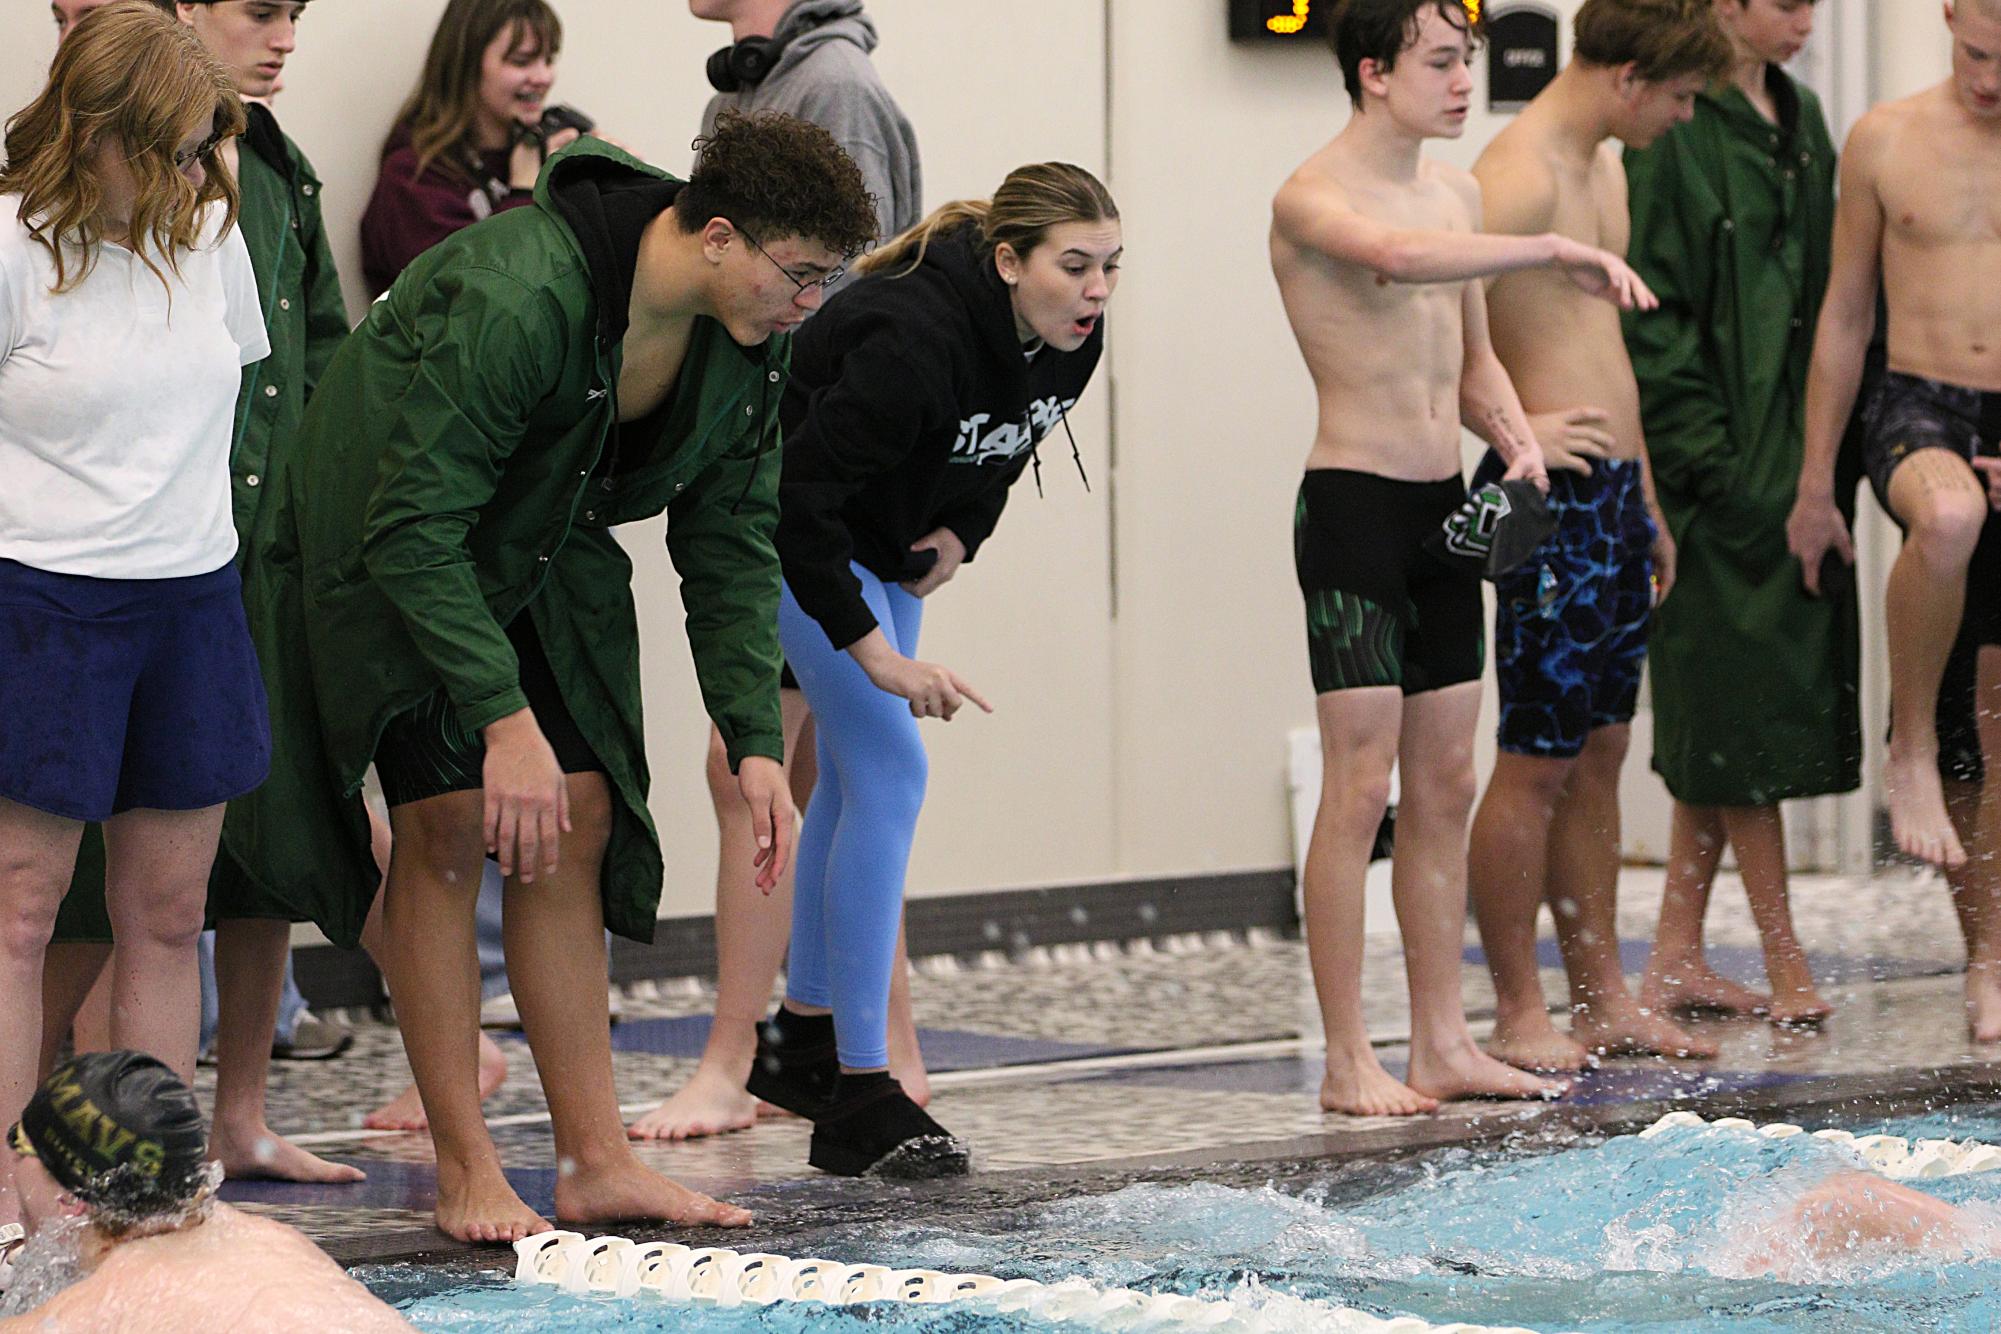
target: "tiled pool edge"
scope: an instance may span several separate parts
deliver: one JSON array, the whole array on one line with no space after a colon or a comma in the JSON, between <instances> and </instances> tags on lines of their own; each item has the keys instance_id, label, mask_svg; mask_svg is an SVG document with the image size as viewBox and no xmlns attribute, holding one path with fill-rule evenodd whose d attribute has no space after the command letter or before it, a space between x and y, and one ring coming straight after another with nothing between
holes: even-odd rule
<instances>
[{"instance_id":1,"label":"tiled pool edge","mask_svg":"<svg viewBox=\"0 0 2001 1334\"><path fill-rule=\"evenodd\" d=\"M1554 1143L1571 1134L1609 1135L1636 1131L1676 1108L1700 1109L1706 1117L1741 1116L1799 1121L1899 1116L1947 1102L2001 1100L2001 1064L1963 1063L1870 1074L1815 1076L1782 1086L1598 1106L1496 1104L1492 1110L1278 1139L1064 1165L996 1170L949 1182L901 1184L819 1178L758 1187L738 1199L767 1217L752 1233L759 1247L788 1253L829 1232L877 1221L922 1222L947 1214L966 1216L1023 1207L1057 1198L1105 1193L1141 1182L1200 1179L1241 1186L1296 1182L1362 1161L1398 1160L1452 1147L1487 1144L1514 1136ZM386 1264L433 1265L470 1274L511 1271L511 1251L449 1242L427 1227L402 1229L366 1239L329 1239L321 1244L343 1266ZM741 1244L747 1239L741 1231L660 1229L660 1235L692 1246Z\"/></svg>"}]
</instances>

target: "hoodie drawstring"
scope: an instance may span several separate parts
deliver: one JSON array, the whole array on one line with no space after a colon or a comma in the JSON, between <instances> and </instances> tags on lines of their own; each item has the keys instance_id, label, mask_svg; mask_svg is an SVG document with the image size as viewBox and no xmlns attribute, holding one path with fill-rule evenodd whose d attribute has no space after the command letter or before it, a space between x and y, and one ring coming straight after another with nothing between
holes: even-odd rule
<instances>
[{"instance_id":1,"label":"hoodie drawstring","mask_svg":"<svg viewBox=\"0 0 2001 1334\"><path fill-rule=\"evenodd\" d=\"M1081 456L1081 452L1067 420L1067 412L1059 397L1058 402L1058 413L1072 451L1073 461L1078 471L1086 492L1090 493L1092 489Z\"/></svg>"},{"instance_id":2,"label":"hoodie drawstring","mask_svg":"<svg viewBox=\"0 0 2001 1334\"><path fill-rule=\"evenodd\" d=\"M1087 494L1093 490L1081 456L1081 452L1073 432L1068 423L1066 409L1059 397L1056 402L1060 420L1071 448L1073 460ZM1036 439L1030 448L1031 467L1039 499L1045 498L1040 471L1039 448L1040 440ZM1023 421L1024 430L1034 439L1031 417L1025 410Z\"/></svg>"}]
</instances>

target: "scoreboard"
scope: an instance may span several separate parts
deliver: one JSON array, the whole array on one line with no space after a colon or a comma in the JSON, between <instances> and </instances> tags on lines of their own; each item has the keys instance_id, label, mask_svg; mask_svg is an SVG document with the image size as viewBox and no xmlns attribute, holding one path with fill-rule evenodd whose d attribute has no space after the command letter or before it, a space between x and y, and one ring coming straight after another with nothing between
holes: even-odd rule
<instances>
[{"instance_id":1,"label":"scoreboard","mask_svg":"<svg viewBox=\"0 0 2001 1334\"><path fill-rule=\"evenodd\" d=\"M1542 0L1508 0L1493 8L1484 0L1462 0L1470 16L1485 21L1483 52L1488 67L1487 94L1489 109L1500 113L1521 109L1554 78L1560 64L1558 41L1558 10ZM1306 42L1324 49L1327 25L1338 0L1227 0L1229 37L1234 42L1268 45Z\"/></svg>"},{"instance_id":2,"label":"scoreboard","mask_svg":"<svg viewBox=\"0 0 2001 1334\"><path fill-rule=\"evenodd\" d=\"M1336 4L1336 0L1228 0L1229 39L1236 42L1325 41L1328 18ZM1471 15L1479 16L1483 0L1462 0Z\"/></svg>"},{"instance_id":3,"label":"scoreboard","mask_svg":"<svg viewBox=\"0 0 2001 1334\"><path fill-rule=\"evenodd\" d=\"M1326 16L1334 8L1334 0L1228 0L1229 36L1232 41L1307 41L1324 44Z\"/></svg>"}]
</instances>

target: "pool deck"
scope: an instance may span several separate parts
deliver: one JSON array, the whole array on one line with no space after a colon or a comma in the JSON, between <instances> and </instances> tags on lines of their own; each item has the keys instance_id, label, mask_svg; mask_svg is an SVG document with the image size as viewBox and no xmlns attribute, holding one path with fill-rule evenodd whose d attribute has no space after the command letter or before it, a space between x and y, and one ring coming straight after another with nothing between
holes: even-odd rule
<instances>
[{"instance_id":1,"label":"pool deck","mask_svg":"<svg viewBox=\"0 0 2001 1334\"><path fill-rule=\"evenodd\" d=\"M751 1232L701 1234L709 1241L797 1254L827 1230L877 1218L973 1214L1150 1179L1338 1180L1343 1166L1504 1137L1546 1142L1643 1125L1672 1106L1806 1122L1896 1114L1934 1103L2001 1097L2001 1049L1969 1042L1960 1001L1960 939L1941 880L1894 870L1867 881L1801 876L1793 889L1798 928L1837 1016L1816 1033L1784 1032L1755 1019L1700 1022L1724 1047L1717 1061L1616 1060L1584 1076L1561 1102L1532 1105L1464 1102L1419 1119L1357 1118L1319 1112L1320 1038L1302 943L1263 936L1060 949L992 967L926 961L912 984L940 1120L975 1145L977 1173L961 1181L910 1186L827 1178L804 1165L808 1126L783 1118L726 1137L640 1149L646 1161L688 1184L754 1208L759 1220ZM435 1174L427 1136L357 1130L359 1115L396 1091L408 1075L393 1028L364 1024L350 1053L330 1064L275 1064L270 1093L272 1125L322 1154L364 1167L368 1182L340 1188L230 1182L224 1197L300 1226L344 1264L410 1260L489 1269L512 1263L507 1253L453 1244L429 1225ZM687 1078L706 1031L709 993L692 985L629 992L613 1037L620 1098L634 1116ZM513 1065L487 1111L516 1187L532 1206L549 1211L556 1165L531 1061L518 1035L499 1034ZM1392 936L1369 941L1364 1008L1386 1066L1400 1069L1408 1023L1400 949ZM1740 886L1726 872L1711 912L1711 959L1721 970L1755 983L1762 977ZM1660 893L1661 872L1630 868L1622 879L1621 937L1629 970L1642 963ZM1463 990L1476 1034L1484 1034L1492 990L1470 928ZM1562 973L1547 967L1545 994L1562 997Z\"/></svg>"}]
</instances>

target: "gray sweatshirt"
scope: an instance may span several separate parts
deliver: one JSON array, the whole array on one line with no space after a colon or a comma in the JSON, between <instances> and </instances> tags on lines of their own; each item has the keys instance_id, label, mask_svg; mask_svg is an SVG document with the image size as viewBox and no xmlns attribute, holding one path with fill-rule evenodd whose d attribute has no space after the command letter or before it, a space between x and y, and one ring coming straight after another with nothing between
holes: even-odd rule
<instances>
[{"instance_id":1,"label":"gray sweatshirt","mask_svg":"<svg viewBox=\"0 0 2001 1334\"><path fill-rule=\"evenodd\" d=\"M721 110L786 112L826 128L858 164L877 205L879 235L885 238L901 233L922 219L921 161L914 131L880 80L868 56L878 43L875 25L863 11L862 0L795 0L773 35L785 48L768 77L735 93L716 94L703 116L703 134L710 133Z\"/></svg>"}]
</instances>

